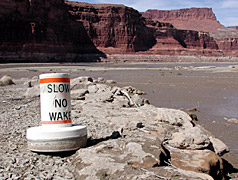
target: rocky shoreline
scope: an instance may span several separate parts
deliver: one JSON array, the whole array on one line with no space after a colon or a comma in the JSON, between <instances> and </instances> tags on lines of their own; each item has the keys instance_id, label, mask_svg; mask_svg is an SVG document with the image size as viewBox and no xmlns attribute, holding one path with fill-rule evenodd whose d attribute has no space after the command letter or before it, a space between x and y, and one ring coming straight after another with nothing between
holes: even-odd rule
<instances>
[{"instance_id":1,"label":"rocky shoreline","mask_svg":"<svg viewBox=\"0 0 238 180\"><path fill-rule=\"evenodd\" d=\"M232 174L232 166L226 161L222 159L221 155L227 152L228 148L223 142L216 138L197 123L196 118L180 110L164 108L160 108L150 105L148 101L141 96L145 93L130 86L121 88L116 86L116 82L112 80L105 80L101 78L79 77L71 80L72 113L73 123L86 125L88 129L88 143L87 147L80 149L76 152L56 154L38 154L27 150L26 132L26 128L40 125L39 81L37 76L31 79L24 78L20 79L14 79L14 85L0 87L1 94L3 94L0 99L1 113L0 123L1 129L0 179L120 179L223 179L228 178L228 168ZM233 174L234 179L238 174Z\"/></svg>"},{"instance_id":2,"label":"rocky shoreline","mask_svg":"<svg viewBox=\"0 0 238 180\"><path fill-rule=\"evenodd\" d=\"M26 53L20 55L11 53L13 54L0 55L1 61L3 63L54 63L61 62L66 63L89 62L113 62L111 63L118 62L169 62L198 62L196 63L203 62L238 62L238 56L211 56L193 55L191 52L191 55L179 55L173 54L169 55L165 55L151 54L143 53L111 54L78 54L70 53L66 55L62 55L55 53L32 53L28 54Z\"/></svg>"},{"instance_id":3,"label":"rocky shoreline","mask_svg":"<svg viewBox=\"0 0 238 180\"><path fill-rule=\"evenodd\" d=\"M182 55L170 55L142 54L106 54L106 57L102 57L99 59L103 62L113 62L117 61L126 62L199 62L236 62L238 61L238 57L232 56L204 56Z\"/></svg>"}]
</instances>

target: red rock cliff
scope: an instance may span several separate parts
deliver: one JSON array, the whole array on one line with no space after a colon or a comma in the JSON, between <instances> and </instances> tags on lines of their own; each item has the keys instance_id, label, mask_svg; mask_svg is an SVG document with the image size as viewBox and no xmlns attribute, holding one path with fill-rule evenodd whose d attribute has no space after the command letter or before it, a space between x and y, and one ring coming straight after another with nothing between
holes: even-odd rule
<instances>
[{"instance_id":1,"label":"red rock cliff","mask_svg":"<svg viewBox=\"0 0 238 180\"><path fill-rule=\"evenodd\" d=\"M210 37L211 35L216 41L220 50L222 50L227 55L238 56L238 29L235 28L237 27L229 27L225 29L220 29L216 32L210 33Z\"/></svg>"},{"instance_id":2,"label":"red rock cliff","mask_svg":"<svg viewBox=\"0 0 238 180\"><path fill-rule=\"evenodd\" d=\"M23 43L29 40L30 39L29 34L30 36L30 24L28 20L28 17L30 5L28 0L21 0L17 1L13 0L2 0L4 1L0 1L0 49L1 53L14 51L13 52L19 51Z\"/></svg>"},{"instance_id":3,"label":"red rock cliff","mask_svg":"<svg viewBox=\"0 0 238 180\"><path fill-rule=\"evenodd\" d=\"M23 15L27 15L29 11L29 0L1 0L0 3L0 17L5 16L6 16L15 12L16 12Z\"/></svg>"},{"instance_id":4,"label":"red rock cliff","mask_svg":"<svg viewBox=\"0 0 238 180\"><path fill-rule=\"evenodd\" d=\"M152 47L155 43L155 39L153 33L150 29L146 27L144 19L139 12L131 8L127 7L123 5L110 5L102 4L100 5L75 2L71 2L67 1L69 12L74 16L77 21L83 22L84 26L87 31L89 36L97 47L107 53L115 53L145 51Z\"/></svg>"},{"instance_id":5,"label":"red rock cliff","mask_svg":"<svg viewBox=\"0 0 238 180\"><path fill-rule=\"evenodd\" d=\"M219 23L216 18L216 17L211 8L189 8L191 9L170 10L146 10L148 11L142 13L143 16L149 18L156 21L172 23L175 28L180 29L193 30L198 31L213 32L217 31L218 28L224 28L224 26Z\"/></svg>"},{"instance_id":6,"label":"red rock cliff","mask_svg":"<svg viewBox=\"0 0 238 180\"><path fill-rule=\"evenodd\" d=\"M137 52L147 54L172 54L182 54L180 53L198 54L213 55L212 50L217 50L217 45L213 38L209 37L209 34L186 30L178 30L168 23L154 21L148 18L144 19L136 10L120 5L107 5L103 4L101 5L73 2L66 2L69 6L69 12L74 16L77 21L82 21L86 30L87 30L89 36L92 40L97 48L106 53L114 53ZM192 48L192 52L188 50Z\"/></svg>"},{"instance_id":7,"label":"red rock cliff","mask_svg":"<svg viewBox=\"0 0 238 180\"><path fill-rule=\"evenodd\" d=\"M46 61L59 60L66 60L70 58L72 60L77 59L78 54L83 53L100 53L96 48L88 36L83 26L82 22L76 22L68 12L64 0L30 0L32 1L24 0L4 0L0 2L0 43L1 59L6 60L15 60L28 59L32 61L42 60Z\"/></svg>"},{"instance_id":8,"label":"red rock cliff","mask_svg":"<svg viewBox=\"0 0 238 180\"><path fill-rule=\"evenodd\" d=\"M235 56L237 57L238 55L238 38L225 38L223 39L217 39L217 43L219 47L219 49L220 49L224 52L225 52L226 55Z\"/></svg>"},{"instance_id":9,"label":"red rock cliff","mask_svg":"<svg viewBox=\"0 0 238 180\"><path fill-rule=\"evenodd\" d=\"M65 2L61 0L2 0L0 4L0 59L5 61L14 60L49 61L59 60L63 61L70 60L81 61L82 54L99 54L94 60L90 56L90 60L96 61L106 53L123 54L127 53L148 54L183 55L219 55L223 54L218 50L218 45L208 33L191 30L178 30L170 23L155 21L151 19L145 18L137 11L131 8L121 5L108 5L104 4L100 5L71 2ZM228 52L224 46L228 47L233 50L237 43L232 41L232 45L220 42L219 46ZM212 14L210 19L214 21Z\"/></svg>"},{"instance_id":10,"label":"red rock cliff","mask_svg":"<svg viewBox=\"0 0 238 180\"><path fill-rule=\"evenodd\" d=\"M210 37L208 33L189 30L179 30L173 27L173 25L168 23L162 23L157 21L155 22L149 19L146 19L147 25L149 27L154 30L154 35L156 38L156 44L146 53L160 54L183 55L217 55L221 54L218 51L218 46L214 39Z\"/></svg>"}]
</instances>

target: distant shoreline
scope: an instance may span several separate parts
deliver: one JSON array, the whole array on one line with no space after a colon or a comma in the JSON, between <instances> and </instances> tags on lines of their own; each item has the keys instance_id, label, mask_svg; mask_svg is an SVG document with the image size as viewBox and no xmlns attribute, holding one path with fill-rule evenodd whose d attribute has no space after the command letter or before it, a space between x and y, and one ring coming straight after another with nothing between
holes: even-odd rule
<instances>
[{"instance_id":1,"label":"distant shoreline","mask_svg":"<svg viewBox=\"0 0 238 180\"><path fill-rule=\"evenodd\" d=\"M26 54L22 55L18 54L12 55L4 55L0 56L0 64L5 63L82 63L84 62L88 63L93 62L238 62L238 57L232 56L218 56L184 55L167 55L145 54L136 54L138 53L132 54L103 54L105 55L99 54L64 54L64 55L53 53L52 54L46 53L34 53L32 54Z\"/></svg>"}]
</instances>

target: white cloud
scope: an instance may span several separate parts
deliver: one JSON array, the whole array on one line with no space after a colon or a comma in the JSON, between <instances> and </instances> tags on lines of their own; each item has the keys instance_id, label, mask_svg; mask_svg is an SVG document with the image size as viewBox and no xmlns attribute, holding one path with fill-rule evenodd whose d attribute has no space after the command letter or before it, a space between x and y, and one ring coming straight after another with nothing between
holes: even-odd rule
<instances>
[{"instance_id":1,"label":"white cloud","mask_svg":"<svg viewBox=\"0 0 238 180\"><path fill-rule=\"evenodd\" d=\"M223 1L221 4L221 8L238 8L238 1L236 0L225 0L227 1Z\"/></svg>"},{"instance_id":2,"label":"white cloud","mask_svg":"<svg viewBox=\"0 0 238 180\"><path fill-rule=\"evenodd\" d=\"M225 22L225 26L238 26L238 17L226 17L222 19L222 22Z\"/></svg>"},{"instance_id":3,"label":"white cloud","mask_svg":"<svg viewBox=\"0 0 238 180\"><path fill-rule=\"evenodd\" d=\"M158 1L151 0L148 0L144 1L136 1L133 3L132 4L131 2L127 4L129 5L140 11L145 11L149 9L165 9L163 8L167 7L167 3L166 2L162 0Z\"/></svg>"}]
</instances>

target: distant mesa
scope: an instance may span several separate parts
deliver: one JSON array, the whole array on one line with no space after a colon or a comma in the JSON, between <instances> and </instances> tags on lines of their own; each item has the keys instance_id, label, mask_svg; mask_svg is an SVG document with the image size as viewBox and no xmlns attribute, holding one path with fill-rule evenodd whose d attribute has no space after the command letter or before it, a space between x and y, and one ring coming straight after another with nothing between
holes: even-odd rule
<instances>
[{"instance_id":1,"label":"distant mesa","mask_svg":"<svg viewBox=\"0 0 238 180\"><path fill-rule=\"evenodd\" d=\"M218 22L220 21L217 21L216 17L211 8L188 8L190 9L169 10L147 10L146 12L142 12L142 15L147 18L150 18L155 21L166 22L171 23L175 28L180 29L193 30L197 31L212 32L216 32L218 28L219 29L224 29L225 27Z\"/></svg>"}]
</instances>

